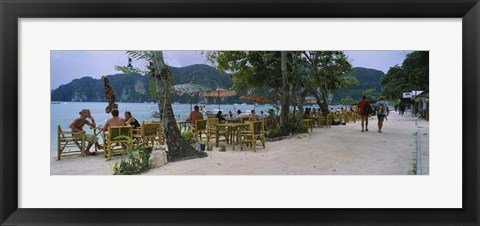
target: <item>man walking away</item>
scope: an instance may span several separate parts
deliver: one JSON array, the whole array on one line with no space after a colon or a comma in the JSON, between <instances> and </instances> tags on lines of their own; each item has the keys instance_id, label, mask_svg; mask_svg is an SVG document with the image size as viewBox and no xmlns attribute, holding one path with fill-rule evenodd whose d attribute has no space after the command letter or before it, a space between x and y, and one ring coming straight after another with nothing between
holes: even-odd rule
<instances>
[{"instance_id":1,"label":"man walking away","mask_svg":"<svg viewBox=\"0 0 480 226\"><path fill-rule=\"evenodd\" d=\"M389 108L387 103L385 102L383 97L380 97L375 105L375 112L377 113L378 121L378 132L381 133L382 133L382 129L384 120L386 119L389 114Z\"/></svg>"},{"instance_id":2,"label":"man walking away","mask_svg":"<svg viewBox=\"0 0 480 226\"><path fill-rule=\"evenodd\" d=\"M366 96L363 96L361 101L358 103L357 108L358 109L361 116L361 124L362 128L361 132L368 131L368 120L369 114L371 114L373 110L372 109L371 105L368 102ZM365 127L365 131L364 129Z\"/></svg>"}]
</instances>

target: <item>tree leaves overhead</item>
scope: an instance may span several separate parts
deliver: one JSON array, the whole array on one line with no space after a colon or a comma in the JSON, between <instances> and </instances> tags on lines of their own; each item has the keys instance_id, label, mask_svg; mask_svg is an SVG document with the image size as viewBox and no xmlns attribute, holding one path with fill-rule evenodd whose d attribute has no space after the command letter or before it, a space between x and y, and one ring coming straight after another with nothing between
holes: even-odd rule
<instances>
[{"instance_id":1,"label":"tree leaves overhead","mask_svg":"<svg viewBox=\"0 0 480 226\"><path fill-rule=\"evenodd\" d=\"M398 99L402 98L402 92L409 92L415 90L420 90L425 91L429 90L429 51L415 51L407 55L401 66L396 65L396 66L390 68L385 77L381 78L381 83L384 87L382 94L390 99Z\"/></svg>"}]
</instances>

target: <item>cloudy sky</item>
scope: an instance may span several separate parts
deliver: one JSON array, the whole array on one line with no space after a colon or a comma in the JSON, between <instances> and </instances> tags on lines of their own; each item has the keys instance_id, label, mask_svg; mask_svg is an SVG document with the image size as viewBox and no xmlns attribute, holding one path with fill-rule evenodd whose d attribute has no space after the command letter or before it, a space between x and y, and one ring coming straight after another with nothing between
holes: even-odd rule
<instances>
[{"instance_id":1,"label":"cloudy sky","mask_svg":"<svg viewBox=\"0 0 480 226\"><path fill-rule=\"evenodd\" d=\"M114 68L115 65L126 66L128 63L128 57L124 51L51 51L51 89L56 89L60 85L69 83L74 79L89 76L95 78L99 78L103 75L108 75L118 73ZM401 64L406 56L410 51L345 51L345 54L348 56L353 67L361 67L377 69L386 73L390 67ZM164 51L164 57L167 64L176 67L182 67L195 64L210 64L199 51ZM133 60L132 65L141 69L145 69L145 62Z\"/></svg>"}]
</instances>

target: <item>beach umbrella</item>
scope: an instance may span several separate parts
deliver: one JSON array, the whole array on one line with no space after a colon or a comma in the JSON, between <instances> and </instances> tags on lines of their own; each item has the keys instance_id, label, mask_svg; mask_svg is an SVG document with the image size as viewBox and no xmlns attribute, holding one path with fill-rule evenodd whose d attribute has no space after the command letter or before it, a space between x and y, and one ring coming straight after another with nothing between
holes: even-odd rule
<instances>
[{"instance_id":1,"label":"beach umbrella","mask_svg":"<svg viewBox=\"0 0 480 226\"><path fill-rule=\"evenodd\" d=\"M222 97L227 97L234 96L237 94L236 91L232 90L224 89L217 88L216 90L209 92L205 92L204 91L203 96L209 97L213 97L217 99L221 98ZM220 109L220 100L218 100L219 102L219 111Z\"/></svg>"},{"instance_id":2,"label":"beach umbrella","mask_svg":"<svg viewBox=\"0 0 480 226\"><path fill-rule=\"evenodd\" d=\"M107 113L109 113L114 109L118 109L118 105L115 102L115 95L111 86L106 76L103 76L101 77L104 82L104 86L105 96L109 104L105 109L106 114Z\"/></svg>"},{"instance_id":3,"label":"beach umbrella","mask_svg":"<svg viewBox=\"0 0 480 226\"><path fill-rule=\"evenodd\" d=\"M208 87L201 85L197 84L193 84L192 80L190 83L181 84L177 85L174 85L174 91L175 89L177 95L181 96L184 94L185 94L189 95L190 103L190 113L192 110L192 97L196 95L194 94L199 94L197 95L202 96L203 92L207 92L212 91L212 89Z\"/></svg>"},{"instance_id":4,"label":"beach umbrella","mask_svg":"<svg viewBox=\"0 0 480 226\"><path fill-rule=\"evenodd\" d=\"M254 103L254 109L255 111L256 103L264 104L267 103L267 99L263 96L259 94L253 93L252 93L240 97L240 99L252 102Z\"/></svg>"}]
</instances>

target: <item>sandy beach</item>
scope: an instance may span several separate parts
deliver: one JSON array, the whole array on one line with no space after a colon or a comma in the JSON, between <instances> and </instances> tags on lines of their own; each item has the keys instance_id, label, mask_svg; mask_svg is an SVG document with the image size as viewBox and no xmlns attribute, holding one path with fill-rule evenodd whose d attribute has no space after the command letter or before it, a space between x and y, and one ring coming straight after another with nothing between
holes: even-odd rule
<instances>
[{"instance_id":1,"label":"sandy beach","mask_svg":"<svg viewBox=\"0 0 480 226\"><path fill-rule=\"evenodd\" d=\"M422 174L429 174L428 150L429 124L426 120L418 120L414 117L401 116L396 112L392 112L384 124L383 133L377 133L377 117L371 117L369 121L369 131L362 133L359 121L345 125L332 126L332 128L315 128L307 134L298 134L290 138L273 142L266 142L266 148L257 146L257 152L253 152L253 148L245 148L241 152L239 146L233 151L231 145L227 146L227 152L221 152L217 150L207 151L209 157L170 163L150 170L144 175L408 175L415 174L416 166L417 130L419 131L422 162ZM51 159L51 175L111 175L113 171L111 165L120 160L121 156L114 157L110 162L101 155L81 157L64 157L59 162L52 154Z\"/></svg>"}]
</instances>

